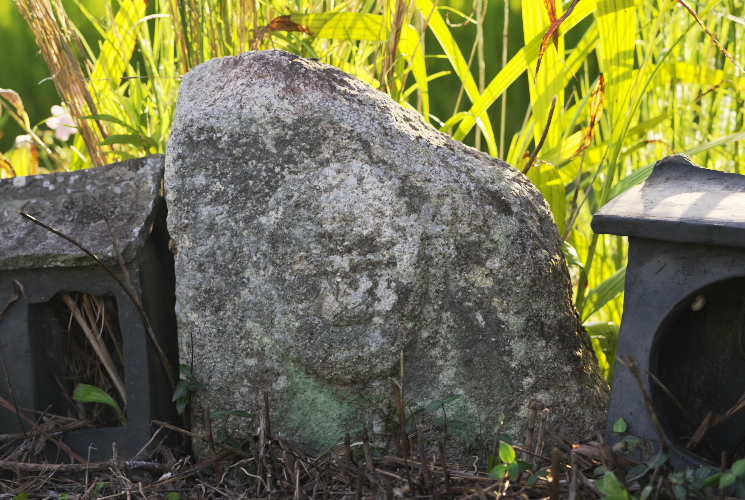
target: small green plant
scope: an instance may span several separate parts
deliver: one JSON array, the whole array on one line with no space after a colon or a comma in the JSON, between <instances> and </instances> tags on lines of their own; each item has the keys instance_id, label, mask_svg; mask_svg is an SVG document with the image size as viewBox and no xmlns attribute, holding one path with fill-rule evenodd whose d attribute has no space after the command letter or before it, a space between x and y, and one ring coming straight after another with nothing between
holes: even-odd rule
<instances>
[{"instance_id":1,"label":"small green plant","mask_svg":"<svg viewBox=\"0 0 745 500\"><path fill-rule=\"evenodd\" d=\"M77 385L77 386L73 394L72 399L77 401L89 403L100 403L105 404L113 408L126 425L128 422L126 416L118 404L108 393L97 387L81 383Z\"/></svg>"},{"instance_id":2,"label":"small green plant","mask_svg":"<svg viewBox=\"0 0 745 500\"><path fill-rule=\"evenodd\" d=\"M489 457L487 467L490 477L496 479L508 476L512 478L516 478L522 473L530 469L532 464L518 459L513 445L509 444L507 435L503 435L502 439L499 443L499 457L493 455Z\"/></svg>"},{"instance_id":3,"label":"small green plant","mask_svg":"<svg viewBox=\"0 0 745 500\"><path fill-rule=\"evenodd\" d=\"M677 471L668 465L672 454L656 449L647 441L637 436L626 434L629 425L621 418L615 422L613 427L614 435L620 439L615 449L627 455L638 454L640 450L646 450L649 454L654 453L649 459L632 468L625 473L623 480L619 479L619 475L603 466L597 468L595 474L602 477L596 483L599 490L611 500L647 500L662 482L673 491L668 493L677 500L698 499L703 500L711 497L707 490L718 488L722 490L733 488L739 498L745 498L745 459L738 460L732 464L730 470L722 473L709 466L705 466ZM629 493L630 491L639 492L636 496Z\"/></svg>"},{"instance_id":4,"label":"small green plant","mask_svg":"<svg viewBox=\"0 0 745 500\"><path fill-rule=\"evenodd\" d=\"M100 497L103 491L106 486L106 482L102 481L98 481L100 482L97 482L94 489L93 494L94 497Z\"/></svg>"},{"instance_id":5,"label":"small green plant","mask_svg":"<svg viewBox=\"0 0 745 500\"><path fill-rule=\"evenodd\" d=\"M446 409L446 405L460 398L461 394L451 394L442 398L434 400L424 406L414 402L409 402L405 405L411 410L406 420L406 429L407 433L413 432L416 427L416 422L417 418L426 412L436 412L441 409L443 416L434 418L430 425L443 427L447 430L461 429L465 427L465 422L455 419L448 419Z\"/></svg>"},{"instance_id":6,"label":"small green plant","mask_svg":"<svg viewBox=\"0 0 745 500\"><path fill-rule=\"evenodd\" d=\"M505 419L504 413L500 413L495 426L494 431L497 436L498 450L498 456L493 455L489 456L487 463L487 470L489 477L497 479L505 477L516 478L521 474L531 468L531 464L518 459L514 446L514 441L511 436L502 433L502 429Z\"/></svg>"},{"instance_id":7,"label":"small green plant","mask_svg":"<svg viewBox=\"0 0 745 500\"><path fill-rule=\"evenodd\" d=\"M178 382L172 398L172 401L176 403L178 414L181 415L189 403L190 401L191 394L200 390L204 390L206 386L197 380L197 379L191 372L187 365L182 364L178 366L180 373L186 378L181 378Z\"/></svg>"},{"instance_id":8,"label":"small green plant","mask_svg":"<svg viewBox=\"0 0 745 500\"><path fill-rule=\"evenodd\" d=\"M240 450L242 445L238 442L229 435L227 428L228 421L231 416L248 419L253 419L252 415L244 411L234 410L215 410L210 415L211 420L224 417L223 424L219 427L215 438L217 442L225 444Z\"/></svg>"}]
</instances>

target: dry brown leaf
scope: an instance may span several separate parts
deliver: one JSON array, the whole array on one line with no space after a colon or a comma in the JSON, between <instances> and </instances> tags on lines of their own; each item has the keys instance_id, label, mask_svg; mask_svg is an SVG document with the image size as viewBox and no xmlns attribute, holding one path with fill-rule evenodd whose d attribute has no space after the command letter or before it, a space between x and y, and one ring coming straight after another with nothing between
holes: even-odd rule
<instances>
[{"instance_id":1,"label":"dry brown leaf","mask_svg":"<svg viewBox=\"0 0 745 500\"><path fill-rule=\"evenodd\" d=\"M15 177L16 173L8 159L1 153L0 154L0 170L3 170L9 173L9 177Z\"/></svg>"},{"instance_id":2,"label":"dry brown leaf","mask_svg":"<svg viewBox=\"0 0 745 500\"><path fill-rule=\"evenodd\" d=\"M586 130L585 137L583 143L574 154L573 156L577 156L590 146L594 138L595 127L601 118L604 110L605 88L604 74L601 73L598 81L592 93L590 105L591 109L590 123Z\"/></svg>"},{"instance_id":3,"label":"dry brown leaf","mask_svg":"<svg viewBox=\"0 0 745 500\"><path fill-rule=\"evenodd\" d=\"M290 15L286 15L284 16L280 16L272 20L267 26L263 28L266 31L293 31L300 32L311 35L313 34L309 28L293 22Z\"/></svg>"},{"instance_id":4,"label":"dry brown leaf","mask_svg":"<svg viewBox=\"0 0 745 500\"><path fill-rule=\"evenodd\" d=\"M14 108L15 108L15 112L20 120L22 120L26 130L30 129L30 122L19 94L15 91L10 89L0 89L0 97ZM0 107L0 116L2 113L2 107Z\"/></svg>"},{"instance_id":5,"label":"dry brown leaf","mask_svg":"<svg viewBox=\"0 0 745 500\"><path fill-rule=\"evenodd\" d=\"M539 52L536 70L536 77L539 71L543 56L551 40L553 40L558 45L559 28L572 12L580 0L574 0L569 7L559 19L552 20L550 27L544 35ZM545 0L547 5L549 0ZM551 16L550 11L549 12L549 16Z\"/></svg>"}]
</instances>

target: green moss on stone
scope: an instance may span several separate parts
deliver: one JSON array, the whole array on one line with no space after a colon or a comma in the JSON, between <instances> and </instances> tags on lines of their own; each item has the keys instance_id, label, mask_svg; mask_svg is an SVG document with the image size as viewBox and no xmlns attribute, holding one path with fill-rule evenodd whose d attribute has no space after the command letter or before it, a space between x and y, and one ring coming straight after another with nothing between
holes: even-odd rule
<instances>
[{"instance_id":1,"label":"green moss on stone","mask_svg":"<svg viewBox=\"0 0 745 500\"><path fill-rule=\"evenodd\" d=\"M331 387L292 365L286 367L287 383L279 391L281 404L280 417L284 422L283 428L291 429L298 435L303 437L307 445L317 452L324 450L344 437L345 432L353 431L362 427L362 422L355 422L355 409L354 398L345 391Z\"/></svg>"}]
</instances>

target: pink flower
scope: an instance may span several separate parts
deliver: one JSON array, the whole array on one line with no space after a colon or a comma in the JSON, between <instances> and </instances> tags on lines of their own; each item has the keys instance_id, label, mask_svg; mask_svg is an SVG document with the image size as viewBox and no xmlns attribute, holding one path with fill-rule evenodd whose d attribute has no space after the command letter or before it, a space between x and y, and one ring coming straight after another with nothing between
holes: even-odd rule
<instances>
[{"instance_id":1,"label":"pink flower","mask_svg":"<svg viewBox=\"0 0 745 500\"><path fill-rule=\"evenodd\" d=\"M50 109L54 117L47 119L47 125L50 129L55 130L55 138L56 138L62 141L67 141L71 134L77 133L77 128L69 112L63 107L59 105L55 105Z\"/></svg>"}]
</instances>

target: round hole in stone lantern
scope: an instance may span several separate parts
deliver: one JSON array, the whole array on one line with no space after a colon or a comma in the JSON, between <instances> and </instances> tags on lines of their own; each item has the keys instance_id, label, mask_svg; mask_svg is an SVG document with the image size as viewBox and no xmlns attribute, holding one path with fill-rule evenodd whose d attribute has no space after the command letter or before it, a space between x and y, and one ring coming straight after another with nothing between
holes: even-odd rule
<instances>
[{"instance_id":1,"label":"round hole in stone lantern","mask_svg":"<svg viewBox=\"0 0 745 500\"><path fill-rule=\"evenodd\" d=\"M660 422L664 439L672 450L674 466L682 468L708 460L719 464L722 452L726 452L730 462L742 457L745 434L745 358L741 338L745 324L745 176L700 168L684 156L677 155L659 161L645 182L614 198L595 215L592 226L597 233L629 236L629 246L624 309L617 354L625 362L632 358ZM607 438L610 442L619 440L612 430L619 417L627 421L629 433L658 443L661 438L647 410L639 383L629 369L619 366L615 372L608 416ZM736 411L739 399L743 398L743 411Z\"/></svg>"},{"instance_id":2,"label":"round hole in stone lantern","mask_svg":"<svg viewBox=\"0 0 745 500\"><path fill-rule=\"evenodd\" d=\"M698 445L696 432L702 425L706 426L713 417L706 418L709 413L722 416L735 406L745 392L745 358L743 354L743 309L745 293L745 278L736 278L714 284L696 291L692 297L671 314L669 325L658 332L658 340L652 351L651 372L666 390L654 382L651 387L651 395L656 404L658 414L662 416L661 423L676 444L703 458L716 463L720 461L722 452L726 452L731 461L742 457L745 450L745 411L738 412L710 429ZM701 427L700 436L706 427Z\"/></svg>"}]
</instances>

